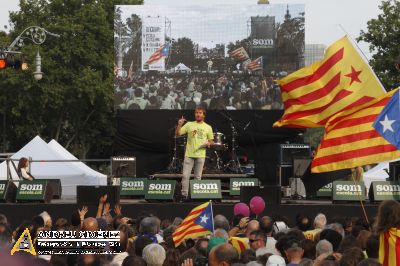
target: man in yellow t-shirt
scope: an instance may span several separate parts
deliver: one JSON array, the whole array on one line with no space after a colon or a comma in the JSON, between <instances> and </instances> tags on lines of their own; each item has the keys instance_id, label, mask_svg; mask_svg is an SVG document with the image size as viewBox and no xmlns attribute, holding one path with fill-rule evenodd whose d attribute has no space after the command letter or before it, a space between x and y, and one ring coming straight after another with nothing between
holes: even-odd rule
<instances>
[{"instance_id":1,"label":"man in yellow t-shirt","mask_svg":"<svg viewBox=\"0 0 400 266\"><path fill-rule=\"evenodd\" d=\"M213 145L213 131L210 125L204 122L206 112L203 107L196 107L195 112L195 121L191 122L187 122L184 126L185 120L183 116L179 119L176 131L177 136L183 135L187 134L187 140L186 147L185 156L183 164L182 183L182 198L187 199L188 195L189 183L190 175L194 167L194 178L200 180L201 178L206 155L206 148Z\"/></svg>"}]
</instances>

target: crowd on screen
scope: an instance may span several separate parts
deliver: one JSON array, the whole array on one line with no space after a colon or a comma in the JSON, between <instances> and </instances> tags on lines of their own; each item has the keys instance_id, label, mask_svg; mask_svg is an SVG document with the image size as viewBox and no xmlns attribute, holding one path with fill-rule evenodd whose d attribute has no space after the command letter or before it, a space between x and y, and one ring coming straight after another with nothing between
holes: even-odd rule
<instances>
[{"instance_id":1,"label":"crowd on screen","mask_svg":"<svg viewBox=\"0 0 400 266\"><path fill-rule=\"evenodd\" d=\"M118 205L111 207L104 196L100 200L96 217L87 217L87 207L83 207L61 218L53 219L49 213L43 212L37 216L26 219L19 224L8 224L6 215L0 215L0 264L10 266L30 265L57 266L75 265L84 266L104 265L109 266L181 266L204 265L215 266L219 265L252 266L266 265L273 266L294 266L299 265L328 266L340 265L347 266L366 266L379 265L378 256L382 256L379 260L385 261L386 265L392 265L398 256L396 249L396 243L400 234L398 230L400 222L400 203L396 201L386 201L381 203L377 216L368 222L359 217L326 217L322 212L313 217L298 213L293 221L277 214L254 218L237 215L229 218L222 215L214 214L214 233L210 236L203 236L196 239L187 239L176 248L171 235L182 222L182 217L172 217L160 220L155 213L145 213L139 214L127 213ZM48 230L84 230L88 231L105 230L119 230L121 235L121 246L117 249L119 253L111 255L50 255L33 257L29 253L20 251L10 257L10 250L25 228L29 228L34 245L39 231ZM385 250L380 253L380 242L384 239Z\"/></svg>"},{"instance_id":2,"label":"crowd on screen","mask_svg":"<svg viewBox=\"0 0 400 266\"><path fill-rule=\"evenodd\" d=\"M259 109L267 110L274 109L283 109L280 91L278 86L274 81L275 76L263 77L259 75L228 74L224 75L219 75L211 73L205 73L201 74L144 74L135 77L130 81L116 79L115 84L115 109L193 109L197 106L202 106L207 109L230 110Z\"/></svg>"}]
</instances>

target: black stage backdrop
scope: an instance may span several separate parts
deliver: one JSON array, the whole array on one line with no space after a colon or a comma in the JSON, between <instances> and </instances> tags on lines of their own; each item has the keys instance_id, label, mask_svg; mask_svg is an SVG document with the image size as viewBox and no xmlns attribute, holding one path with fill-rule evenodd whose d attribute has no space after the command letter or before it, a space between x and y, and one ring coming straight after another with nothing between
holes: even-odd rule
<instances>
[{"instance_id":1,"label":"black stage backdrop","mask_svg":"<svg viewBox=\"0 0 400 266\"><path fill-rule=\"evenodd\" d=\"M194 110L117 110L117 131L114 146L114 155L136 156L137 160L137 176L147 176L167 169L169 163L171 159L174 132L177 121L182 115L188 120L194 120ZM304 130L298 129L272 128L273 123L281 117L284 111L279 110L245 110L227 111L207 110L206 122L213 127L214 132L221 132L228 136L226 142L229 142L231 131L231 122L229 118L233 120L239 134L238 143L240 147L239 154L244 155L256 161L258 171L257 176L264 184L271 183L276 183L276 168L278 157L278 153L277 144L288 141L292 143L298 142L298 135Z\"/></svg>"}]
</instances>

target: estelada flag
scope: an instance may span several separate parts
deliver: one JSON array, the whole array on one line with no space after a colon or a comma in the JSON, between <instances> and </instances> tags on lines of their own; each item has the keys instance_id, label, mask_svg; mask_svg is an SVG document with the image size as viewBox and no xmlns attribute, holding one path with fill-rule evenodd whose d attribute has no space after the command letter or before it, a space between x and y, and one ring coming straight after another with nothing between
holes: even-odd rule
<instances>
[{"instance_id":1,"label":"estelada flag","mask_svg":"<svg viewBox=\"0 0 400 266\"><path fill-rule=\"evenodd\" d=\"M263 57L262 56L252 61L248 64L246 66L247 69L252 71L261 70L263 69L263 64L262 59Z\"/></svg>"},{"instance_id":2,"label":"estelada flag","mask_svg":"<svg viewBox=\"0 0 400 266\"><path fill-rule=\"evenodd\" d=\"M230 52L229 55L235 59L242 61L249 59L248 53L246 51L243 47L240 47Z\"/></svg>"},{"instance_id":3,"label":"estelada flag","mask_svg":"<svg viewBox=\"0 0 400 266\"><path fill-rule=\"evenodd\" d=\"M299 70L278 81L281 91L285 111L281 119L274 123L274 127L304 127L308 128L319 127L324 127L329 118L341 111L354 107L359 106L369 101L382 95L386 92L374 73L355 48L349 39L345 36L328 47L322 60Z\"/></svg>"},{"instance_id":4,"label":"estelada flag","mask_svg":"<svg viewBox=\"0 0 400 266\"><path fill-rule=\"evenodd\" d=\"M146 62L146 64L150 64L149 65L159 61L161 58L166 57L169 55L170 48L170 44L169 43L165 43L165 44L159 47L149 58Z\"/></svg>"},{"instance_id":5,"label":"estelada flag","mask_svg":"<svg viewBox=\"0 0 400 266\"><path fill-rule=\"evenodd\" d=\"M383 266L400 265L400 230L396 228L390 228L389 230L385 232L380 234L379 241L379 261Z\"/></svg>"},{"instance_id":6,"label":"estelada flag","mask_svg":"<svg viewBox=\"0 0 400 266\"><path fill-rule=\"evenodd\" d=\"M172 235L174 243L176 247L180 245L185 239L193 238L193 239L201 236L208 235L213 233L213 216L212 205L211 201L200 205L191 210L191 211L188 215L182 222Z\"/></svg>"},{"instance_id":7,"label":"estelada flag","mask_svg":"<svg viewBox=\"0 0 400 266\"><path fill-rule=\"evenodd\" d=\"M312 173L326 172L366 165L400 158L400 111L399 90L393 90L378 98L373 100L368 103L358 107L343 111L332 117L327 123L324 137L319 146L311 166Z\"/></svg>"}]
</instances>

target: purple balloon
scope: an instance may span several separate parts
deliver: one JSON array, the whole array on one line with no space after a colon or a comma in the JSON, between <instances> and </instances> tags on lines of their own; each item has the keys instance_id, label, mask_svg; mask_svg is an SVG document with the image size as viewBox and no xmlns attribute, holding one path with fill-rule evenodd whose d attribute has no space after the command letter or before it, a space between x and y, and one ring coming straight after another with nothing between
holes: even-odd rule
<instances>
[{"instance_id":1,"label":"purple balloon","mask_svg":"<svg viewBox=\"0 0 400 266\"><path fill-rule=\"evenodd\" d=\"M246 217L249 217L250 213L250 210L248 205L244 203L237 203L236 205L235 203L234 209L234 213L235 217L237 215L242 215Z\"/></svg>"},{"instance_id":2,"label":"purple balloon","mask_svg":"<svg viewBox=\"0 0 400 266\"><path fill-rule=\"evenodd\" d=\"M264 211L265 207L265 201L259 196L254 196L250 201L250 208L253 213L257 215L261 214Z\"/></svg>"}]
</instances>

